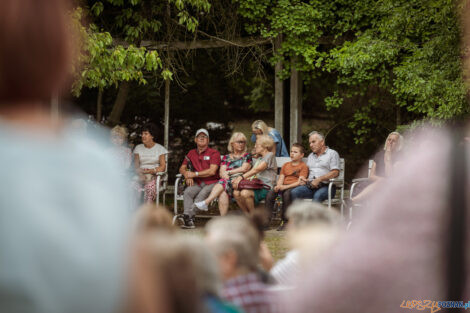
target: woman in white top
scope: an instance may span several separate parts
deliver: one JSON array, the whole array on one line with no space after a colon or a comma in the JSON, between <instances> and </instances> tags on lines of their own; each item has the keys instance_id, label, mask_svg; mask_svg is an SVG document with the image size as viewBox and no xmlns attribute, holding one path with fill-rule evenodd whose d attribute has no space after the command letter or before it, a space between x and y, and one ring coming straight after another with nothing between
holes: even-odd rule
<instances>
[{"instance_id":1,"label":"woman in white top","mask_svg":"<svg viewBox=\"0 0 470 313\"><path fill-rule=\"evenodd\" d=\"M156 143L154 140L157 134L157 129L156 125L152 123L147 123L142 129L141 138L142 136L142 144L137 145L134 150L134 163L135 169L139 176L139 181L143 184L144 196L144 202L151 202L156 200L156 174L159 172L164 172L166 169L165 155L169 152L164 147Z\"/></svg>"}]
</instances>

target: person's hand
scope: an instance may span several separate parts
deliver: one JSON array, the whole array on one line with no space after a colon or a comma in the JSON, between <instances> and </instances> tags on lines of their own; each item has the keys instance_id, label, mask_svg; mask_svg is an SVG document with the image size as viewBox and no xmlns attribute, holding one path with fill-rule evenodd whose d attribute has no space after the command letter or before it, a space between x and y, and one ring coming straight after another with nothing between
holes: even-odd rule
<instances>
[{"instance_id":1,"label":"person's hand","mask_svg":"<svg viewBox=\"0 0 470 313\"><path fill-rule=\"evenodd\" d=\"M238 185L241 180L242 180L242 176L237 176L239 177L235 178L236 179L232 181L232 185L233 189L237 190L238 189Z\"/></svg>"},{"instance_id":2,"label":"person's hand","mask_svg":"<svg viewBox=\"0 0 470 313\"><path fill-rule=\"evenodd\" d=\"M319 188L318 187L322 181L323 180L318 179L320 178L315 178L315 179L311 181L311 185L315 188Z\"/></svg>"},{"instance_id":3,"label":"person's hand","mask_svg":"<svg viewBox=\"0 0 470 313\"><path fill-rule=\"evenodd\" d=\"M227 172L226 170L221 176L222 179L228 180L230 177Z\"/></svg>"},{"instance_id":4,"label":"person's hand","mask_svg":"<svg viewBox=\"0 0 470 313\"><path fill-rule=\"evenodd\" d=\"M264 241L260 243L259 256L260 262L262 267L267 271L268 271L272 268L274 264L274 260L270 251L268 247Z\"/></svg>"},{"instance_id":5,"label":"person's hand","mask_svg":"<svg viewBox=\"0 0 470 313\"><path fill-rule=\"evenodd\" d=\"M185 171L184 174L183 174L186 179L191 179L195 177L196 176L194 172L189 171Z\"/></svg>"},{"instance_id":6,"label":"person's hand","mask_svg":"<svg viewBox=\"0 0 470 313\"><path fill-rule=\"evenodd\" d=\"M308 181L306 178L300 177L299 178L299 185L306 185Z\"/></svg>"},{"instance_id":7,"label":"person's hand","mask_svg":"<svg viewBox=\"0 0 470 313\"><path fill-rule=\"evenodd\" d=\"M280 191L282 186L281 185L277 185L273 188L275 192L276 192Z\"/></svg>"},{"instance_id":8,"label":"person's hand","mask_svg":"<svg viewBox=\"0 0 470 313\"><path fill-rule=\"evenodd\" d=\"M186 185L189 186L193 186L194 184L194 180L191 178L186 178Z\"/></svg>"}]
</instances>

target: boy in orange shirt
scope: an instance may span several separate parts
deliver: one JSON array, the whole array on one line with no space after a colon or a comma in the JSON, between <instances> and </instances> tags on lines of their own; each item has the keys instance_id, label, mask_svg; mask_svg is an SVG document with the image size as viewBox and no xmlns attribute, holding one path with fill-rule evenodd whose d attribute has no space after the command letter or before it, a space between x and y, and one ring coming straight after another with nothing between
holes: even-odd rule
<instances>
[{"instance_id":1,"label":"boy in orange shirt","mask_svg":"<svg viewBox=\"0 0 470 313\"><path fill-rule=\"evenodd\" d=\"M276 186L271 190L268 193L265 200L267 211L273 213L276 198L279 193L282 197L281 216L282 219L281 224L277 230L283 230L287 221L285 214L287 208L291 203L291 189L300 185L300 178L307 179L309 172L308 166L301 160L304 156L304 149L302 145L298 143L294 143L291 148L290 157L292 161L284 164L281 170Z\"/></svg>"}]
</instances>

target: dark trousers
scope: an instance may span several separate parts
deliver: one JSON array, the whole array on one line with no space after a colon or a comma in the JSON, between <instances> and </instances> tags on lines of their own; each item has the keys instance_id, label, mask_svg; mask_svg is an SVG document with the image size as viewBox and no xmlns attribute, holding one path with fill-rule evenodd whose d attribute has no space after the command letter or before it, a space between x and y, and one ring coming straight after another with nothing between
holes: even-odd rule
<instances>
[{"instance_id":1,"label":"dark trousers","mask_svg":"<svg viewBox=\"0 0 470 313\"><path fill-rule=\"evenodd\" d=\"M285 216L286 211L288 207L292 202L291 193L292 188L281 191L282 200L281 211L281 216L282 220L286 221L287 219ZM265 200L265 204L266 208L272 217L273 213L275 204L275 200L278 193L273 190L270 190L267 195Z\"/></svg>"}]
</instances>

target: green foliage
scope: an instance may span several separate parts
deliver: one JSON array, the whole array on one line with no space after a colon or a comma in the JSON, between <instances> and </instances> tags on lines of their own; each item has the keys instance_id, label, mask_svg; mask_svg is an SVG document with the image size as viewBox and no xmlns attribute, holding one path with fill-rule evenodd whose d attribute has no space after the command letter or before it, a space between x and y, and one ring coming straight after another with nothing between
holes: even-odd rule
<instances>
[{"instance_id":1,"label":"green foliage","mask_svg":"<svg viewBox=\"0 0 470 313\"><path fill-rule=\"evenodd\" d=\"M377 117L385 112L390 117L398 111L403 112L403 123L418 118L445 120L468 114L468 107L465 100L466 91L461 74L460 35L457 0L357 0L312 0L308 1L292 0L233 0L239 4L239 12L246 21L246 30L250 33L268 38L283 37L282 46L271 60L273 65L281 60L286 68L281 75L282 79L288 77L290 67L294 66L304 73L302 77L308 83L317 78L321 72L336 76L336 83L330 95L324 98L325 107L332 111L353 105L351 112L352 120L348 125L355 133L357 143L366 140L376 126L384 120Z\"/></svg>"},{"instance_id":2,"label":"green foliage","mask_svg":"<svg viewBox=\"0 0 470 313\"><path fill-rule=\"evenodd\" d=\"M155 73L159 71L162 78L171 80L173 75L169 69L163 69L162 60L156 50L149 50L139 44L144 40L156 40L164 38L169 29L162 29L162 22L167 14L175 13L186 30L194 32L198 25L197 19L192 15L210 10L210 3L206 0L156 0L150 1L132 0L128 1L120 0L107 0L103 1L88 1L92 22L86 27L81 24L84 10L80 7L76 8L72 14L82 42L81 53L79 60L81 72L77 74L71 92L78 97L83 87L104 89L110 87L115 86L124 81L135 81L141 84L147 84L146 73ZM171 4L176 8L176 13L171 11ZM129 45L118 44L123 41L129 43Z\"/></svg>"}]
</instances>

